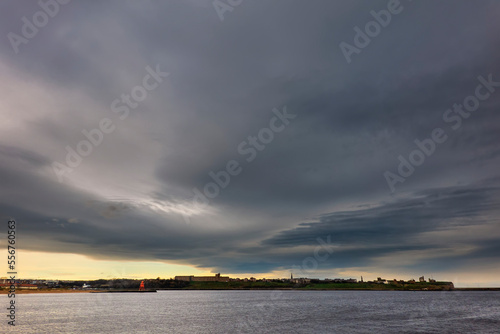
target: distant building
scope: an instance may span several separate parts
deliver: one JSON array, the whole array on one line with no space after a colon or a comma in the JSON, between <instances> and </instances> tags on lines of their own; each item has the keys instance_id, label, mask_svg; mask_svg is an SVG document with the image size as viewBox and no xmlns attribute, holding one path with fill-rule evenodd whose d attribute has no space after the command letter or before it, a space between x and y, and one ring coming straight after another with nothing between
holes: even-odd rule
<instances>
[{"instance_id":1,"label":"distant building","mask_svg":"<svg viewBox=\"0 0 500 334\"><path fill-rule=\"evenodd\" d=\"M307 284L311 282L311 279L305 278L295 278L290 280L290 283L301 284Z\"/></svg>"},{"instance_id":2,"label":"distant building","mask_svg":"<svg viewBox=\"0 0 500 334\"><path fill-rule=\"evenodd\" d=\"M30 289L35 290L33 289L38 289L37 285L31 284L22 284L18 285L18 288L21 289Z\"/></svg>"},{"instance_id":3,"label":"distant building","mask_svg":"<svg viewBox=\"0 0 500 334\"><path fill-rule=\"evenodd\" d=\"M434 283L437 281L435 279L429 278L429 283Z\"/></svg>"},{"instance_id":4,"label":"distant building","mask_svg":"<svg viewBox=\"0 0 500 334\"><path fill-rule=\"evenodd\" d=\"M425 282L425 280L424 276L420 276L422 277L419 277L419 282Z\"/></svg>"},{"instance_id":5,"label":"distant building","mask_svg":"<svg viewBox=\"0 0 500 334\"><path fill-rule=\"evenodd\" d=\"M214 282L229 282L231 278L227 277L223 277L219 275L221 274L219 273L214 276L193 276L195 275L187 276L175 276L174 280L185 281L189 281L187 282L193 281Z\"/></svg>"},{"instance_id":6,"label":"distant building","mask_svg":"<svg viewBox=\"0 0 500 334\"><path fill-rule=\"evenodd\" d=\"M192 281L193 275L189 276L176 276L175 275L174 280L183 281Z\"/></svg>"},{"instance_id":7,"label":"distant building","mask_svg":"<svg viewBox=\"0 0 500 334\"><path fill-rule=\"evenodd\" d=\"M357 279L352 278L346 279L336 278L331 280L334 283L356 283L358 282Z\"/></svg>"},{"instance_id":8,"label":"distant building","mask_svg":"<svg viewBox=\"0 0 500 334\"><path fill-rule=\"evenodd\" d=\"M14 287L17 289L38 289L38 286L33 284L26 284L14 283ZM0 288L5 289L6 289L10 288L11 284L9 283L2 283L1 285L0 283Z\"/></svg>"}]
</instances>

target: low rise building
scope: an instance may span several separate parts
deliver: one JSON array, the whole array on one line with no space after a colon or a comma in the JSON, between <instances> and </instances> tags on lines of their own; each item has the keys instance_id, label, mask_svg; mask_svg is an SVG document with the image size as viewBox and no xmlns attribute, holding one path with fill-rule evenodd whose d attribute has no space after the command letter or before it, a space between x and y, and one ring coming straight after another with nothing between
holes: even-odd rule
<instances>
[{"instance_id":1,"label":"low rise building","mask_svg":"<svg viewBox=\"0 0 500 334\"><path fill-rule=\"evenodd\" d=\"M220 272L214 276L193 276L195 275L187 276L175 276L175 280L183 281L204 282L229 282L231 278L227 277L220 276Z\"/></svg>"},{"instance_id":2,"label":"low rise building","mask_svg":"<svg viewBox=\"0 0 500 334\"><path fill-rule=\"evenodd\" d=\"M311 282L311 279L305 278L292 278L294 279L290 279L291 284L292 283L299 284L307 284Z\"/></svg>"},{"instance_id":3,"label":"low rise building","mask_svg":"<svg viewBox=\"0 0 500 334\"><path fill-rule=\"evenodd\" d=\"M33 284L28 284L14 283L14 288L17 289L38 289L38 286ZM1 283L0 286L0 288L5 289L9 289L12 285L13 284L6 283Z\"/></svg>"},{"instance_id":4,"label":"low rise building","mask_svg":"<svg viewBox=\"0 0 500 334\"><path fill-rule=\"evenodd\" d=\"M21 284L16 288L23 289L29 289L31 290L38 289L38 286L34 284Z\"/></svg>"}]
</instances>

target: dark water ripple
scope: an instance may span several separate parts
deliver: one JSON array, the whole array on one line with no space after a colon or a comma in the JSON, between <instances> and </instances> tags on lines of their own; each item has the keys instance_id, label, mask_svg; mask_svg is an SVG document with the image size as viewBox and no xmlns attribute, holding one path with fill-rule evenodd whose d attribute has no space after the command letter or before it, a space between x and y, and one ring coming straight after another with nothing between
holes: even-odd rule
<instances>
[{"instance_id":1,"label":"dark water ripple","mask_svg":"<svg viewBox=\"0 0 500 334\"><path fill-rule=\"evenodd\" d=\"M0 326L0 333L199 333L420 333L500 333L500 292L442 292L354 291L166 291L157 293L139 294L132 293L120 294L37 294L17 296L17 325L15 329L8 328L5 319Z\"/></svg>"}]
</instances>

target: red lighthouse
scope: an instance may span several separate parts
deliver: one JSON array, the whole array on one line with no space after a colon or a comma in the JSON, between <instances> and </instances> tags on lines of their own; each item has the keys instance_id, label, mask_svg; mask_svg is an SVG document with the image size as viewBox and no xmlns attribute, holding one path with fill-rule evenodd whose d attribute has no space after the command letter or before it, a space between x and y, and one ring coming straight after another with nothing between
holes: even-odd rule
<instances>
[{"instance_id":1,"label":"red lighthouse","mask_svg":"<svg viewBox=\"0 0 500 334\"><path fill-rule=\"evenodd\" d=\"M145 291L144 281L141 281L139 289L139 291Z\"/></svg>"}]
</instances>

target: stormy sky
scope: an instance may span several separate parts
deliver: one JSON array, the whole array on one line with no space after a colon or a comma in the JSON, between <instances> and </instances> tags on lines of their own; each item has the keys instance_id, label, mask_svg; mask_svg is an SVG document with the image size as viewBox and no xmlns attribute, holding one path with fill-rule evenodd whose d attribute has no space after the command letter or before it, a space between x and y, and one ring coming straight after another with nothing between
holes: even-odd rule
<instances>
[{"instance_id":1,"label":"stormy sky","mask_svg":"<svg viewBox=\"0 0 500 334\"><path fill-rule=\"evenodd\" d=\"M280 276L293 270L308 277L391 276L408 279L423 274L468 285L500 285L500 182L500 40L497 1L300 1L282 0L202 1L53 1L31 2L10 0L0 4L0 96L0 181L0 213L2 220L17 219L21 246L26 253L77 254L101 261L141 261L188 265L192 268L233 275Z\"/></svg>"}]
</instances>

